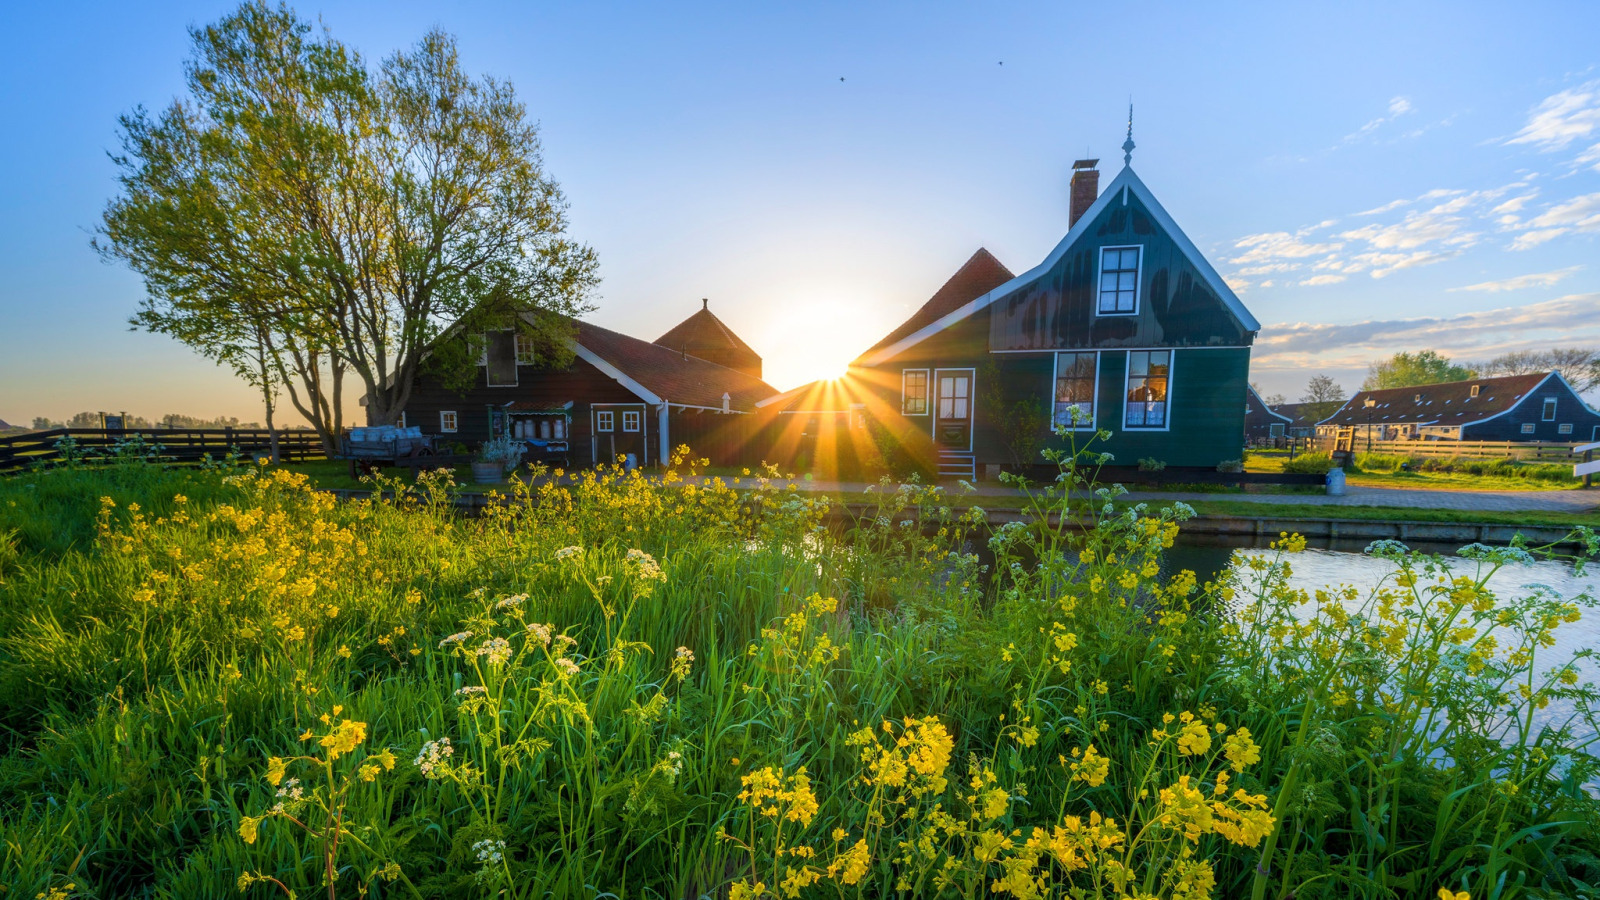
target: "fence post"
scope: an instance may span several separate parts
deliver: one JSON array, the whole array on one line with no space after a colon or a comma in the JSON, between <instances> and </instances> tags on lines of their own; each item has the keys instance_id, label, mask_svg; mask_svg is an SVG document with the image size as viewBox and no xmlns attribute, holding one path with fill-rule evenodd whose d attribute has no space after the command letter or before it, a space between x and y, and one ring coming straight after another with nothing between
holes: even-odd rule
<instances>
[{"instance_id":1,"label":"fence post","mask_svg":"<svg viewBox=\"0 0 1600 900\"><path fill-rule=\"evenodd\" d=\"M1583 478L1582 486L1586 489L1592 487L1592 473L1586 473ZM1584 463L1592 462L1594 450L1589 450L1584 453Z\"/></svg>"}]
</instances>

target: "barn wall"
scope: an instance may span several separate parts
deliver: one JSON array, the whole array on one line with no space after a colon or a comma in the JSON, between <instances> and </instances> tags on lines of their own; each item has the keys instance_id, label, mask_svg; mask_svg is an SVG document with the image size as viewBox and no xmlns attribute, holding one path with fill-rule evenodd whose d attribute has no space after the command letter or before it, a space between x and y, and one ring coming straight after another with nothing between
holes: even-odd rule
<instances>
[{"instance_id":1,"label":"barn wall","mask_svg":"<svg viewBox=\"0 0 1600 900\"><path fill-rule=\"evenodd\" d=\"M1563 381L1553 377L1529 394L1510 412L1480 424L1462 427L1462 441L1522 441L1585 442L1600 439L1594 436L1596 426L1600 426L1600 417L1591 412ZM1557 399L1556 419L1550 423L1541 420L1545 397ZM1573 424L1572 434L1559 434L1559 424ZM1525 423L1534 424L1534 434L1523 434L1520 427Z\"/></svg>"}]
</instances>

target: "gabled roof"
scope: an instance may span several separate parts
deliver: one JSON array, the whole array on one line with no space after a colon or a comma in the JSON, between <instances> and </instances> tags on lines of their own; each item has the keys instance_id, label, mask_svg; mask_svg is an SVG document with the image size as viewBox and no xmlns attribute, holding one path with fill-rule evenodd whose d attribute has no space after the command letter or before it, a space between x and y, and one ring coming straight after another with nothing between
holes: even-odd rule
<instances>
[{"instance_id":1,"label":"gabled roof","mask_svg":"<svg viewBox=\"0 0 1600 900\"><path fill-rule=\"evenodd\" d=\"M1308 408L1322 406L1322 402L1303 402L1299 403L1285 403L1273 408L1273 412L1290 420L1291 424L1309 426L1314 425L1316 420L1307 415Z\"/></svg>"},{"instance_id":2,"label":"gabled roof","mask_svg":"<svg viewBox=\"0 0 1600 900\"><path fill-rule=\"evenodd\" d=\"M1510 411L1530 393L1556 374L1547 372L1358 392L1318 425L1353 426L1398 424L1452 426L1475 424ZM1478 388L1478 397L1471 396L1474 385ZM1369 398L1373 404L1370 410L1366 405Z\"/></svg>"},{"instance_id":3,"label":"gabled roof","mask_svg":"<svg viewBox=\"0 0 1600 900\"><path fill-rule=\"evenodd\" d=\"M1266 403L1260 396L1253 385L1247 385L1247 403L1252 413L1258 413L1281 420L1286 423L1292 423L1293 419L1289 416L1277 411Z\"/></svg>"},{"instance_id":4,"label":"gabled roof","mask_svg":"<svg viewBox=\"0 0 1600 900\"><path fill-rule=\"evenodd\" d=\"M708 309L706 305L653 342L658 345L697 356L705 352L731 354L747 357L758 363L761 357Z\"/></svg>"},{"instance_id":5,"label":"gabled roof","mask_svg":"<svg viewBox=\"0 0 1600 900\"><path fill-rule=\"evenodd\" d=\"M1130 166L1125 166L1094 203L1072 226L1066 235L1041 263L907 335L870 351L855 362L859 365L875 365L893 358L906 350L1049 273L1079 239L1085 234L1106 208L1126 191L1140 198L1158 224L1191 262L1204 280L1238 320L1245 331L1258 332L1261 326L1232 290L1176 224Z\"/></svg>"},{"instance_id":6,"label":"gabled roof","mask_svg":"<svg viewBox=\"0 0 1600 900\"><path fill-rule=\"evenodd\" d=\"M721 408L723 393L728 393L730 408L738 410L752 410L756 402L776 394L776 390L759 378L579 320L576 324L575 349L578 356L617 380L647 402Z\"/></svg>"},{"instance_id":7,"label":"gabled roof","mask_svg":"<svg viewBox=\"0 0 1600 900\"><path fill-rule=\"evenodd\" d=\"M858 362L874 352L898 342L958 310L974 299L1015 278L1014 274L985 248L979 248L935 294L907 320L866 351Z\"/></svg>"}]
</instances>

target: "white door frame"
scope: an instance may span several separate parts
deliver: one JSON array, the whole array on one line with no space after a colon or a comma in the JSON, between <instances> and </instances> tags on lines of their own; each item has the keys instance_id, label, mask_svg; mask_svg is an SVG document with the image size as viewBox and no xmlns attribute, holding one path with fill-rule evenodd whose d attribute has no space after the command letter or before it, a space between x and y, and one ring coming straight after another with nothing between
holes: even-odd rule
<instances>
[{"instance_id":1,"label":"white door frame","mask_svg":"<svg viewBox=\"0 0 1600 900\"><path fill-rule=\"evenodd\" d=\"M965 448L947 447L946 449L972 452L974 444L976 383L976 367L942 367L933 369L930 411L931 425L930 436L938 445L939 411L939 401L942 395L940 377L946 373L965 373L967 377L967 430L968 440Z\"/></svg>"}]
</instances>

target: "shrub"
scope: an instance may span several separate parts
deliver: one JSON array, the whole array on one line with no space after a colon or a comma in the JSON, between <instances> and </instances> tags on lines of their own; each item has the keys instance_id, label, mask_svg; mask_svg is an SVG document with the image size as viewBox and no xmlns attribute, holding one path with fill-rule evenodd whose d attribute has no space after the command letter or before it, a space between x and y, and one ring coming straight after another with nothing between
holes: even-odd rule
<instances>
[{"instance_id":1,"label":"shrub","mask_svg":"<svg viewBox=\"0 0 1600 900\"><path fill-rule=\"evenodd\" d=\"M1312 453L1301 453L1287 460L1283 464L1282 471L1286 473L1301 474L1325 474L1335 466L1330 454Z\"/></svg>"}]
</instances>

